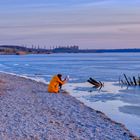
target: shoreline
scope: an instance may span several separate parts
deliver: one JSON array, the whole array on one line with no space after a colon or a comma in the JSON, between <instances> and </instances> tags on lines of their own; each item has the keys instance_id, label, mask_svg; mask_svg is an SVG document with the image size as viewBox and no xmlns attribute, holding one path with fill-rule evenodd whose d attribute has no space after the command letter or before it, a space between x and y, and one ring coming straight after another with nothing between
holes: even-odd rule
<instances>
[{"instance_id":1,"label":"shoreline","mask_svg":"<svg viewBox=\"0 0 140 140\"><path fill-rule=\"evenodd\" d=\"M24 77L20 77L16 75L7 74L0 72L0 100L2 100L0 113L2 117L0 120L0 124L2 125L0 129L0 137L5 138L12 139L16 138L17 139L40 139L45 138L50 139L57 138L58 140L62 138L67 139L106 139L119 140L123 139L127 140L134 139L140 139L132 134L123 124L115 122L109 118L103 113L99 111L90 108L85 105L74 97L68 94L51 94L47 92L47 85L41 82L37 82L32 79L29 79ZM3 123L4 120L9 123ZM16 132L16 128L18 131Z\"/></svg>"}]
</instances>

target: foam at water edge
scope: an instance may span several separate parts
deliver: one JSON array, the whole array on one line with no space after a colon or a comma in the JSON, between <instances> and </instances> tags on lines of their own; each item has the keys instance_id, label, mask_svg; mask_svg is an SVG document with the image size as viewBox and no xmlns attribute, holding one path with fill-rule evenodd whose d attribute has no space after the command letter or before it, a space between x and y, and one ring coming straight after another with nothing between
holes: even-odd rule
<instances>
[{"instance_id":1,"label":"foam at water edge","mask_svg":"<svg viewBox=\"0 0 140 140\"><path fill-rule=\"evenodd\" d=\"M8 72L0 71L2 73L8 74L21 77L32 80L37 82L41 82L45 84L46 84L50 83L48 82L43 78L35 78L23 75L21 75L13 73Z\"/></svg>"}]
</instances>

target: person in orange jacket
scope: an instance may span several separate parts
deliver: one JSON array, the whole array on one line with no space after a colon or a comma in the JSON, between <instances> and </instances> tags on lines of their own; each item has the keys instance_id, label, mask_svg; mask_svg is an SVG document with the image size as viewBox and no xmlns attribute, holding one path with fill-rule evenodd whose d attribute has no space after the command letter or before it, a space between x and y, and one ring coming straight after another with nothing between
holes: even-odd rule
<instances>
[{"instance_id":1,"label":"person in orange jacket","mask_svg":"<svg viewBox=\"0 0 140 140\"><path fill-rule=\"evenodd\" d=\"M67 81L66 77L65 80L62 81L61 77L62 79L62 75L60 74L58 74L54 76L53 77L50 82L48 86L48 92L53 93L58 93L64 83L65 84Z\"/></svg>"}]
</instances>

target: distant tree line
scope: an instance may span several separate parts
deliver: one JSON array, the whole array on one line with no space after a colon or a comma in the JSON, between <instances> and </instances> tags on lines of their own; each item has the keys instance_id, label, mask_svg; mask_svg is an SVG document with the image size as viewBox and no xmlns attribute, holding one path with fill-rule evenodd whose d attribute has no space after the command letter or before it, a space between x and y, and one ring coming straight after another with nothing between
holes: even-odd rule
<instances>
[{"instance_id":1,"label":"distant tree line","mask_svg":"<svg viewBox=\"0 0 140 140\"><path fill-rule=\"evenodd\" d=\"M43 47L43 48L38 45L37 47L32 45L32 47L19 46L13 45L1 45L0 48L0 54L41 54L58 53L123 53L128 52L126 53L133 52L140 52L140 49L80 49L79 46L75 45L71 46L61 46L51 47L48 49L45 47Z\"/></svg>"}]
</instances>

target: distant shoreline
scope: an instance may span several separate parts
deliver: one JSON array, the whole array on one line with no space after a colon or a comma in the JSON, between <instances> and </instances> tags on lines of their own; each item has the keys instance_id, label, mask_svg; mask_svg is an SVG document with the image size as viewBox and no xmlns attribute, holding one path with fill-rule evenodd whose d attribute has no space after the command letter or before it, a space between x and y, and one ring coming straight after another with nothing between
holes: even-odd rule
<instances>
[{"instance_id":1,"label":"distant shoreline","mask_svg":"<svg viewBox=\"0 0 140 140\"><path fill-rule=\"evenodd\" d=\"M0 48L0 54L7 55L17 55L34 54L44 54L61 53L140 53L140 49L136 48L132 49L133 48L129 49L80 49L78 46L60 47L49 49L45 48L32 48L20 46L1 45Z\"/></svg>"},{"instance_id":2,"label":"distant shoreline","mask_svg":"<svg viewBox=\"0 0 140 140\"><path fill-rule=\"evenodd\" d=\"M58 140L65 139L105 139L120 140L124 139L127 140L134 139L136 140L140 138L135 136L123 125L114 121L109 118L103 113L99 111L94 110L86 106L82 103L73 97L68 94L51 94L47 92L47 85L39 82L36 82L32 80L9 74L5 74L0 72L0 94L1 92L0 104L1 108L0 113L1 117L0 122L1 125L0 130L1 131L0 136L1 138L14 139L43 139L41 138L50 139L57 138Z\"/></svg>"}]
</instances>

